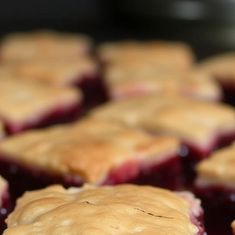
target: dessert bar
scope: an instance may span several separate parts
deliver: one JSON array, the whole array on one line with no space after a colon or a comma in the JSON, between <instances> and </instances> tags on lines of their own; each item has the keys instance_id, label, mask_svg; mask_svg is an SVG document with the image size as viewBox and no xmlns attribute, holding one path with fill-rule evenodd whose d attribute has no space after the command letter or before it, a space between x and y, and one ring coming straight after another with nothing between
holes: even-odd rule
<instances>
[{"instance_id":1,"label":"dessert bar","mask_svg":"<svg viewBox=\"0 0 235 235\"><path fill-rule=\"evenodd\" d=\"M138 234L152 235L153 234L176 235L204 235L205 233L202 220L203 212L199 201L190 193L186 192L176 193L166 190L145 186L124 185L118 186L93 187L89 186L82 188L69 188L67 190L58 185L31 192L26 192L17 202L17 206L7 219L8 226L3 235L24 235L29 234L33 235L40 234L49 235L78 234L95 235L111 234L115 235Z\"/></svg>"}]
</instances>

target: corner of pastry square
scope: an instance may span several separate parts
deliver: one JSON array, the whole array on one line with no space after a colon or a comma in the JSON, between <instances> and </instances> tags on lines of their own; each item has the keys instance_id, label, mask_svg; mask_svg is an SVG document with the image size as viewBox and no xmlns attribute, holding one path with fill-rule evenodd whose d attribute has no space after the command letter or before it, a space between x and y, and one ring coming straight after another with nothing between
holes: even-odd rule
<instances>
[{"instance_id":1,"label":"corner of pastry square","mask_svg":"<svg viewBox=\"0 0 235 235\"><path fill-rule=\"evenodd\" d=\"M233 144L229 146L216 151L208 158L204 160L198 164L197 169L198 177L196 183L198 187L211 187L216 186L229 189L234 192L235 188L235 173L234 169L235 165L235 143L233 143Z\"/></svg>"},{"instance_id":2,"label":"corner of pastry square","mask_svg":"<svg viewBox=\"0 0 235 235\"><path fill-rule=\"evenodd\" d=\"M27 129L50 125L54 123L64 122L66 120L78 115L82 102L82 93L77 89L70 87L56 87L43 84L39 82L21 80L11 76L0 80L0 91L1 95L0 106L0 113L1 119L7 132L11 134L20 132Z\"/></svg>"},{"instance_id":3,"label":"corner of pastry square","mask_svg":"<svg viewBox=\"0 0 235 235\"><path fill-rule=\"evenodd\" d=\"M234 235L235 235L235 220L234 220L231 226L232 226L232 230Z\"/></svg>"},{"instance_id":4,"label":"corner of pastry square","mask_svg":"<svg viewBox=\"0 0 235 235\"><path fill-rule=\"evenodd\" d=\"M235 77L234 65L235 63L235 53L233 52L226 52L228 53L219 54L205 59L200 62L198 68L205 71L211 74L216 78L221 81L227 80L231 80L230 79L234 81Z\"/></svg>"}]
</instances>

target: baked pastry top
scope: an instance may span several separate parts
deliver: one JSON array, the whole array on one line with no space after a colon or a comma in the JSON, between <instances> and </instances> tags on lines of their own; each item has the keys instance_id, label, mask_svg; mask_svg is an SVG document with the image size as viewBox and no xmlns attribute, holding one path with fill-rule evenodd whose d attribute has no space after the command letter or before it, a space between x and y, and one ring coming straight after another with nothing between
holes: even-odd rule
<instances>
[{"instance_id":1,"label":"baked pastry top","mask_svg":"<svg viewBox=\"0 0 235 235\"><path fill-rule=\"evenodd\" d=\"M169 134L174 135L186 142L198 145L203 147L208 145L210 141L211 141L219 135L222 135L231 132L235 130L235 111L232 107L221 104L203 101L193 100L178 96L164 95L146 95L146 96L131 98L119 101L108 103L95 109L91 112L91 116L101 119L108 120L117 120L134 127L139 127L154 133Z\"/></svg>"},{"instance_id":2,"label":"baked pastry top","mask_svg":"<svg viewBox=\"0 0 235 235\"><path fill-rule=\"evenodd\" d=\"M5 135L5 130L4 125L2 121L0 121L0 139L4 137Z\"/></svg>"},{"instance_id":3,"label":"baked pastry top","mask_svg":"<svg viewBox=\"0 0 235 235\"><path fill-rule=\"evenodd\" d=\"M5 179L1 176L0 177L0 191L2 191L2 190L7 183Z\"/></svg>"},{"instance_id":4,"label":"baked pastry top","mask_svg":"<svg viewBox=\"0 0 235 235\"><path fill-rule=\"evenodd\" d=\"M214 153L208 158L202 161L197 167L198 179L198 183L201 185L224 185L230 187L235 188L235 170L234 172L235 164L235 144L217 151Z\"/></svg>"},{"instance_id":5,"label":"baked pastry top","mask_svg":"<svg viewBox=\"0 0 235 235\"><path fill-rule=\"evenodd\" d=\"M225 53L220 55L214 56L204 60L199 66L199 68L211 74L217 79L221 81L232 80L232 81L235 80L235 53Z\"/></svg>"},{"instance_id":6,"label":"baked pastry top","mask_svg":"<svg viewBox=\"0 0 235 235\"><path fill-rule=\"evenodd\" d=\"M0 153L8 159L33 168L37 168L41 169L64 176L80 176L86 182L98 184L106 179L110 171L128 162L144 162L145 164L159 162L166 160L170 157L177 155L179 148L179 143L177 139L172 137L155 137L142 131L129 128L119 123L88 119L84 119L76 123L68 125L63 125L42 130L37 130L26 132L22 134L8 138L0 143Z\"/></svg>"},{"instance_id":7,"label":"baked pastry top","mask_svg":"<svg viewBox=\"0 0 235 235\"><path fill-rule=\"evenodd\" d=\"M8 193L8 184L6 180L1 176L0 177L0 207L2 207L4 203L4 200Z\"/></svg>"},{"instance_id":8,"label":"baked pastry top","mask_svg":"<svg viewBox=\"0 0 235 235\"><path fill-rule=\"evenodd\" d=\"M4 66L11 70L15 77L17 76L24 79L28 80L44 82L45 83L55 85L64 85L71 84L74 82L78 82L83 79L87 77L97 75L98 70L96 63L91 59L87 57L79 58L69 60L65 60L67 59L61 60L51 61L33 60L26 63L22 63Z\"/></svg>"},{"instance_id":9,"label":"baked pastry top","mask_svg":"<svg viewBox=\"0 0 235 235\"><path fill-rule=\"evenodd\" d=\"M73 34L60 33L51 31L37 31L33 32L23 33L18 33L12 34L6 37L3 41L1 47L1 57L3 61L20 62L20 61L48 59L63 59L76 58L82 55L87 54L90 49L91 45L91 41L87 37L79 35Z\"/></svg>"},{"instance_id":10,"label":"baked pastry top","mask_svg":"<svg viewBox=\"0 0 235 235\"><path fill-rule=\"evenodd\" d=\"M116 63L128 65L139 64L147 64L150 66L157 66L162 68L166 67L167 68L181 70L189 69L194 61L194 57L193 53L191 49L187 44L179 42L155 41L144 42L136 41L122 41L124 42L108 43L104 44L100 46L99 51L99 55L102 61L109 63Z\"/></svg>"},{"instance_id":11,"label":"baked pastry top","mask_svg":"<svg viewBox=\"0 0 235 235\"><path fill-rule=\"evenodd\" d=\"M234 233L235 235L235 219L232 224L233 235Z\"/></svg>"},{"instance_id":12,"label":"baked pastry top","mask_svg":"<svg viewBox=\"0 0 235 235\"><path fill-rule=\"evenodd\" d=\"M30 235L37 234L50 235L75 234L98 235L111 234L115 235L138 234L153 235L151 234L168 235L197 235L198 229L191 221L191 216L198 214L199 201L194 199L192 195L188 193L181 193L177 194L167 190L145 186L124 185L114 186L108 186L95 188L90 186L86 186L80 189L76 188L65 189L59 185L49 187L45 189L25 193L17 202L17 206L7 219L7 223L8 227L3 234L6 235ZM186 198L190 198L194 205L192 205Z\"/></svg>"},{"instance_id":13,"label":"baked pastry top","mask_svg":"<svg viewBox=\"0 0 235 235\"><path fill-rule=\"evenodd\" d=\"M209 75L205 73L197 71L190 71L186 72L178 71L162 71L155 67L149 67L148 65L140 67L132 66L125 66L119 65L113 64L115 65L108 66L106 70L105 77L106 82L109 89L110 94L113 99L120 99L128 97L133 96L152 93L159 94L180 94L197 98L201 99L212 100L219 100L221 97L221 92L219 87L217 83L211 79Z\"/></svg>"},{"instance_id":14,"label":"baked pastry top","mask_svg":"<svg viewBox=\"0 0 235 235\"><path fill-rule=\"evenodd\" d=\"M52 109L59 107L63 108L69 106L74 105L81 102L82 94L78 90L73 88L59 87L54 87L38 83L26 81L19 80L8 77L8 79L0 79L0 92L1 96L0 103L0 115L2 120L10 122L23 122L27 121L31 122L41 117L41 115L47 114Z\"/></svg>"}]
</instances>

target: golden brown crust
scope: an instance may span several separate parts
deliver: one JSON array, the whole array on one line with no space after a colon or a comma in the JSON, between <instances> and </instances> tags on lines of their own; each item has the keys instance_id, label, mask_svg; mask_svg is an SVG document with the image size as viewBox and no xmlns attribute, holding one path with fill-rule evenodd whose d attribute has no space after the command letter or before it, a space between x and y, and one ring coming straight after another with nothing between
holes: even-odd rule
<instances>
[{"instance_id":1,"label":"golden brown crust","mask_svg":"<svg viewBox=\"0 0 235 235\"><path fill-rule=\"evenodd\" d=\"M118 63L131 65L136 64L142 64L144 63L150 66L173 69L182 70L188 69L191 67L194 60L194 56L190 47L186 44L179 42L155 41L149 42L127 41L112 43L106 43L100 47L99 54L102 60L109 63Z\"/></svg>"},{"instance_id":2,"label":"golden brown crust","mask_svg":"<svg viewBox=\"0 0 235 235\"><path fill-rule=\"evenodd\" d=\"M160 96L148 95L150 96L137 97L119 101L107 103L107 104L97 108L91 113L91 116L101 119L108 120L117 120L125 123L130 126L139 127L146 129L152 132L175 135L185 141L194 144L202 146L206 146L218 135L225 134L235 130L235 112L233 108L222 104L213 103L202 101L191 100L177 96Z\"/></svg>"},{"instance_id":3,"label":"golden brown crust","mask_svg":"<svg viewBox=\"0 0 235 235\"><path fill-rule=\"evenodd\" d=\"M4 188L5 185L6 187L7 182L0 174L0 190L2 193L2 189Z\"/></svg>"},{"instance_id":4,"label":"golden brown crust","mask_svg":"<svg viewBox=\"0 0 235 235\"><path fill-rule=\"evenodd\" d=\"M14 75L13 70L12 71L11 66L4 64L5 65L1 64L0 69L0 79L8 79L9 77Z\"/></svg>"},{"instance_id":5,"label":"golden brown crust","mask_svg":"<svg viewBox=\"0 0 235 235\"><path fill-rule=\"evenodd\" d=\"M91 46L91 43L89 39L83 36L72 34L61 33L50 31L37 31L33 32L23 33L18 33L12 34L6 37L2 44L1 49L1 58L5 61L12 61L10 62L18 61L22 61L44 59L63 59L76 58L87 53Z\"/></svg>"},{"instance_id":6,"label":"golden brown crust","mask_svg":"<svg viewBox=\"0 0 235 235\"><path fill-rule=\"evenodd\" d=\"M109 186L97 188L87 187L80 189L73 188L66 190L60 186L52 186L45 189L32 192L27 192L23 197L18 200L16 208L7 219L8 229L5 230L4 235L32 235L40 234L47 235L52 234L56 235L69 234L78 234L95 235L111 234L116 235L139 234L150 235L154 234L165 235L196 235L198 231L197 227L190 222L190 203L181 197L167 190L145 186L123 185L113 187Z\"/></svg>"},{"instance_id":7,"label":"golden brown crust","mask_svg":"<svg viewBox=\"0 0 235 235\"><path fill-rule=\"evenodd\" d=\"M7 65L8 69L11 70L15 77L17 77L28 80L37 81L43 82L47 84L58 85L66 85L71 84L74 82L78 82L82 79L89 77L93 77L98 74L98 69L96 63L92 59L88 58L78 58L70 60L46 61L42 61L38 60L36 61L32 60L25 63L13 64Z\"/></svg>"},{"instance_id":8,"label":"golden brown crust","mask_svg":"<svg viewBox=\"0 0 235 235\"><path fill-rule=\"evenodd\" d=\"M234 220L231 226L232 226L232 230L234 235L235 235L235 220Z\"/></svg>"},{"instance_id":9,"label":"golden brown crust","mask_svg":"<svg viewBox=\"0 0 235 235\"><path fill-rule=\"evenodd\" d=\"M6 180L1 176L0 177L0 209L3 203L4 195L5 197L8 192L8 184Z\"/></svg>"},{"instance_id":10,"label":"golden brown crust","mask_svg":"<svg viewBox=\"0 0 235 235\"><path fill-rule=\"evenodd\" d=\"M32 122L36 119L51 111L51 109L60 108L71 106L80 103L82 97L80 92L77 89L61 87L53 87L38 83L13 79L12 80L9 76L8 79L0 79L0 92L1 96L0 103L0 115L2 119L11 122Z\"/></svg>"},{"instance_id":11,"label":"golden brown crust","mask_svg":"<svg viewBox=\"0 0 235 235\"><path fill-rule=\"evenodd\" d=\"M221 92L219 87L217 83L211 79L211 77L205 73L197 71L184 72L180 71L161 71L160 69L153 67L149 67L149 65L143 65L137 68L132 66L124 66L115 64L108 67L106 71L105 79L109 89L110 94L113 99L120 99L128 97L146 94L180 94L196 98L210 100L219 100L221 97Z\"/></svg>"},{"instance_id":12,"label":"golden brown crust","mask_svg":"<svg viewBox=\"0 0 235 235\"><path fill-rule=\"evenodd\" d=\"M7 182L0 174L0 194L2 194L5 190L7 187Z\"/></svg>"},{"instance_id":13,"label":"golden brown crust","mask_svg":"<svg viewBox=\"0 0 235 235\"><path fill-rule=\"evenodd\" d=\"M203 160L197 167L198 177L198 181L196 182L200 185L224 185L235 188L235 170L234 172L235 164L235 144L233 144L233 145L217 151L213 154L207 159Z\"/></svg>"},{"instance_id":14,"label":"golden brown crust","mask_svg":"<svg viewBox=\"0 0 235 235\"><path fill-rule=\"evenodd\" d=\"M5 130L4 125L2 121L0 121L0 141L2 137L3 138L5 135Z\"/></svg>"},{"instance_id":15,"label":"golden brown crust","mask_svg":"<svg viewBox=\"0 0 235 235\"><path fill-rule=\"evenodd\" d=\"M156 162L164 160L175 155L179 149L179 143L175 138L169 137L156 137L141 131L128 128L118 123L94 120L89 119L85 119L74 124L55 127L37 131L32 131L6 139L0 143L0 152L4 155L11 159L32 167L36 167L42 169L64 175L78 175L82 177L85 182L98 183L102 182L111 170L129 161L136 161L134 162L144 161L146 164L152 161Z\"/></svg>"},{"instance_id":16,"label":"golden brown crust","mask_svg":"<svg viewBox=\"0 0 235 235\"><path fill-rule=\"evenodd\" d=\"M219 55L218 55L204 60L199 66L200 69L205 71L212 75L217 79L221 81L226 81L235 80L235 53L227 53Z\"/></svg>"}]
</instances>

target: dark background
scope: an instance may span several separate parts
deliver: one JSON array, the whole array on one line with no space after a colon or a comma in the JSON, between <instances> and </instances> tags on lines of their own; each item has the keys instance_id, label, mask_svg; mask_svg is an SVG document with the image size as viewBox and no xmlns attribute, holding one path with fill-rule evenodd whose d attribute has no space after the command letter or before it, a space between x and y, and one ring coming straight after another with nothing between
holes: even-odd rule
<instances>
[{"instance_id":1,"label":"dark background","mask_svg":"<svg viewBox=\"0 0 235 235\"><path fill-rule=\"evenodd\" d=\"M1 35L11 32L45 28L50 29L55 29L64 31L81 32L88 34L94 38L97 42L132 38L141 39L151 39L156 38L172 40L181 40L189 42L195 49L199 57L204 57L218 52L230 50L235 48L235 0L118 0L60 0L54 1L42 0L38 1L28 0L9 0L0 4L0 31Z\"/></svg>"}]
</instances>

